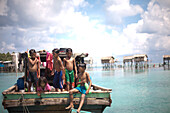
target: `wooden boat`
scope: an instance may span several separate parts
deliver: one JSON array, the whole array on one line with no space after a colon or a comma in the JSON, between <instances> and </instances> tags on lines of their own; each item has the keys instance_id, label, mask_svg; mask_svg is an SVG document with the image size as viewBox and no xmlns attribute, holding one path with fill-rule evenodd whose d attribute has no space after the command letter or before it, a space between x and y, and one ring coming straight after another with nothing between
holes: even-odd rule
<instances>
[{"instance_id":1,"label":"wooden boat","mask_svg":"<svg viewBox=\"0 0 170 113\"><path fill-rule=\"evenodd\" d=\"M70 110L65 110L65 107L69 105L69 93L66 91L61 92L57 92L53 91L47 92L42 93L41 96L38 96L36 92L18 92L16 91L16 87L15 85L2 92L3 96L3 101L2 103L5 109L7 109L9 113L19 113L24 112L29 113L68 113L72 111ZM87 95L86 96L84 104L82 108L82 110L87 111L98 113L102 113L106 107L111 105L111 103L112 103L110 94L112 91L112 89L109 89L105 88L92 84L91 89L91 93ZM81 94L79 93L75 93L73 102L74 102L75 108L79 108L78 107L80 100ZM42 62L45 62L46 60L46 53L41 53L40 56ZM44 76L45 68L41 67L41 76ZM27 73L27 69L25 69L25 81L26 79ZM27 67L27 60L25 57L25 67ZM50 80L48 80L49 84L52 84ZM63 58L66 56L59 56Z\"/></svg>"},{"instance_id":2,"label":"wooden boat","mask_svg":"<svg viewBox=\"0 0 170 113\"><path fill-rule=\"evenodd\" d=\"M2 92L3 96L3 101L2 103L5 109L7 109L9 113L19 113L24 112L29 113L67 113L71 112L69 110L65 110L65 107L69 105L69 94L67 91L59 92L54 92L54 91L42 93L41 96L37 96L37 93L35 92L16 92L15 90L16 86L15 85ZM109 89L97 86L98 85L92 85L91 93L87 95L86 96L84 104L82 108L82 110L98 113L102 113L106 107L111 105L111 103L112 103L110 94L112 91L112 89ZM79 103L81 95L80 93L75 93L73 102L74 102L75 108L78 108Z\"/></svg>"}]
</instances>

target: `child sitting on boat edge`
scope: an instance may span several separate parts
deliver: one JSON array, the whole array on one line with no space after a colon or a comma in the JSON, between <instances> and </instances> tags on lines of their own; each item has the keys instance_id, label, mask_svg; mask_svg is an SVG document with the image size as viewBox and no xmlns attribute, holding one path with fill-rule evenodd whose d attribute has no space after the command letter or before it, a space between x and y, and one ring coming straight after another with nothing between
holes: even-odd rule
<instances>
[{"instance_id":1,"label":"child sitting on boat edge","mask_svg":"<svg viewBox=\"0 0 170 113\"><path fill-rule=\"evenodd\" d=\"M75 88L69 91L70 97L70 105L64 109L67 109L74 108L73 101L73 93L79 92L83 95L81 95L81 100L78 108L77 111L79 113L84 103L85 96L88 94L92 84L89 74L90 73L85 72L86 68L86 64L84 63L80 64L79 65L79 70L77 85L79 85ZM89 86L86 85L89 83Z\"/></svg>"}]
</instances>

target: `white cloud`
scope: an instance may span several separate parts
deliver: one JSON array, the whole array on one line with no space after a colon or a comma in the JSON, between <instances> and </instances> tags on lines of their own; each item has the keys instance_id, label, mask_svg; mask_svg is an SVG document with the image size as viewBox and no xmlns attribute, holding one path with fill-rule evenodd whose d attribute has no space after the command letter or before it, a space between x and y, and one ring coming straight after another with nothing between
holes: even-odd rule
<instances>
[{"instance_id":1,"label":"white cloud","mask_svg":"<svg viewBox=\"0 0 170 113\"><path fill-rule=\"evenodd\" d=\"M159 50L163 50L170 51L170 33L169 34L170 28L170 11L169 13L170 8L168 7L166 7L165 3L168 4L170 4L170 1L164 1L164 2L159 0L155 1L156 0L152 0L148 5L148 11L145 12L142 16L142 20L140 21L143 23L139 25L137 29L138 34L139 33L143 33L150 34L148 37L147 41L145 45L147 46L148 50L148 52Z\"/></svg>"},{"instance_id":2,"label":"white cloud","mask_svg":"<svg viewBox=\"0 0 170 113\"><path fill-rule=\"evenodd\" d=\"M169 8L170 4L170 1L168 0L154 0L157 1L160 5L161 6L163 7L166 8L164 7Z\"/></svg>"},{"instance_id":3,"label":"white cloud","mask_svg":"<svg viewBox=\"0 0 170 113\"><path fill-rule=\"evenodd\" d=\"M161 35L169 34L170 24L170 11L169 13L170 8L163 7L161 6L153 0L148 4L148 11L145 12L142 16L143 20L143 24L139 30L139 32L150 33L163 34Z\"/></svg>"},{"instance_id":4,"label":"white cloud","mask_svg":"<svg viewBox=\"0 0 170 113\"><path fill-rule=\"evenodd\" d=\"M18 21L18 16L15 11L12 11L10 16L12 21Z\"/></svg>"},{"instance_id":5,"label":"white cloud","mask_svg":"<svg viewBox=\"0 0 170 113\"><path fill-rule=\"evenodd\" d=\"M107 20L110 22L108 23L118 24L122 23L122 19L125 17L132 16L136 16L134 15L140 14L144 11L143 10L139 5L134 5L130 4L130 0L106 0L106 6L105 4L106 10L106 12L109 18Z\"/></svg>"},{"instance_id":6,"label":"white cloud","mask_svg":"<svg viewBox=\"0 0 170 113\"><path fill-rule=\"evenodd\" d=\"M143 12L142 8L138 5L131 5L129 0L107 0L105 6L107 6L107 10L109 15L104 15L108 18L111 18L111 23L120 23L124 17L133 16L137 14L142 14L141 19L136 23L130 24L123 28L122 32L116 27L112 24L108 25L101 24L101 19L91 19L87 14L80 10L83 6L88 8L90 4L83 0L78 1L76 0L54 0L46 1L48 0L33 1L15 0L11 3L9 3L8 18L0 18L4 21L0 21L0 41L4 43L2 43L0 52L13 51L24 51L33 48L37 50L45 49L50 51L54 48L69 47L73 48L73 52L87 52L95 59L99 59L104 56L116 55L133 54L139 53L143 54L154 49L170 48L169 36L170 24L170 20L169 8L163 5L162 6L163 2L159 4L155 1L151 1L148 6L148 11Z\"/></svg>"},{"instance_id":7,"label":"white cloud","mask_svg":"<svg viewBox=\"0 0 170 113\"><path fill-rule=\"evenodd\" d=\"M0 0L0 16L7 16L8 7L7 6L7 0Z\"/></svg>"},{"instance_id":8,"label":"white cloud","mask_svg":"<svg viewBox=\"0 0 170 113\"><path fill-rule=\"evenodd\" d=\"M12 51L16 50L15 45L14 43L8 44L4 43L6 42L1 42L1 50L2 52L6 52L6 49L8 51Z\"/></svg>"}]
</instances>

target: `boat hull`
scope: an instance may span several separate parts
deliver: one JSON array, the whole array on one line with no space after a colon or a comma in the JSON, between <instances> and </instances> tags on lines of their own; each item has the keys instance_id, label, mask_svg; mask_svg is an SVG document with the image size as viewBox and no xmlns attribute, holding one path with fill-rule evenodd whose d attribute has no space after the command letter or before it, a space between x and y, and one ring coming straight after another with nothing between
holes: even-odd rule
<instances>
[{"instance_id":1,"label":"boat hull","mask_svg":"<svg viewBox=\"0 0 170 113\"><path fill-rule=\"evenodd\" d=\"M35 106L27 106L28 111L31 113L70 113L70 110L65 110L66 105L46 105L42 106L39 105ZM81 108L85 111L88 111L96 113L102 113L106 106L100 105L101 106L97 105L85 105ZM11 107L7 108L8 112L11 113L23 113L24 108L22 107L24 106L19 106L17 107ZM75 108L78 108L78 105L75 105Z\"/></svg>"},{"instance_id":2,"label":"boat hull","mask_svg":"<svg viewBox=\"0 0 170 113\"><path fill-rule=\"evenodd\" d=\"M7 109L9 113L19 113L23 112L38 113L68 113L71 111L65 109L69 104L69 94L67 91L61 92L45 92L40 95L42 96L38 96L36 92L15 92L15 86L14 86L6 90L2 93L4 98L2 103L5 109ZM111 91L110 89L105 89L97 90L101 88L93 85L93 89L98 89L96 90L92 90L90 94L86 95L85 100L83 105L82 110L87 111L98 113L102 113L106 107L111 105L112 102L111 99L110 95ZM74 108L76 108L77 109L80 102L81 94L82 93L75 93L74 95L73 93L74 100L73 98Z\"/></svg>"}]
</instances>

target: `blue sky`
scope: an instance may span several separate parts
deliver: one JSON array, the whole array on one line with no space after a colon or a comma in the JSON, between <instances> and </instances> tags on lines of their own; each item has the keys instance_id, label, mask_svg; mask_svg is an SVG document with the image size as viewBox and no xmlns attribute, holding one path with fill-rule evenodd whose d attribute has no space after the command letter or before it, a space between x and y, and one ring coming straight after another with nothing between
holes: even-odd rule
<instances>
[{"instance_id":1,"label":"blue sky","mask_svg":"<svg viewBox=\"0 0 170 113\"><path fill-rule=\"evenodd\" d=\"M113 55L117 59L121 61L124 56L138 54L148 54L150 60L154 62L162 62L162 56L166 54L170 54L170 33L169 35L170 27L170 0L56 0L12 0L0 0L0 52L23 52L29 49L33 48L37 50L45 49L50 51L54 48L69 47L73 49L74 53L85 52L89 53L89 56L96 60L95 62L99 62L101 57L109 56Z\"/></svg>"}]
</instances>

